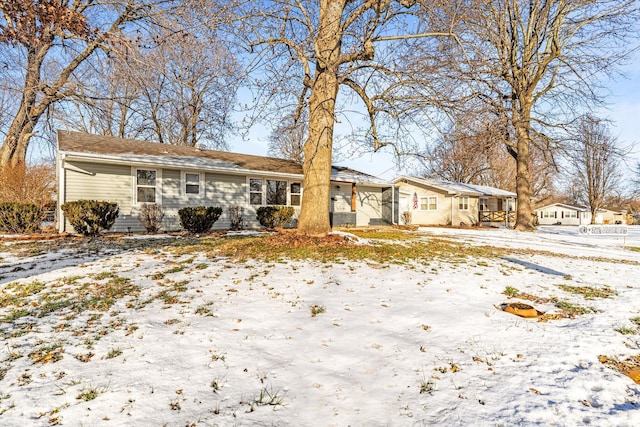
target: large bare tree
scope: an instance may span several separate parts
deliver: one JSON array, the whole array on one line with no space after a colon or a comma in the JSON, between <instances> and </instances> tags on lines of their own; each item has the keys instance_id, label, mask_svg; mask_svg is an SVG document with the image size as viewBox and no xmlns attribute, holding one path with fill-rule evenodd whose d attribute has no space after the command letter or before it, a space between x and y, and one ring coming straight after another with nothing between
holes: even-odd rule
<instances>
[{"instance_id":1,"label":"large bare tree","mask_svg":"<svg viewBox=\"0 0 640 427\"><path fill-rule=\"evenodd\" d=\"M468 103L467 114L472 114L481 102L483 111L491 111L502 124L500 128L504 133L503 141L516 161L516 189L518 196L516 230L530 230L534 228L531 203L532 191L531 150L535 143L549 157L562 139L562 127L572 121L586 109L602 101L599 80L605 72L612 72L632 49L629 39L637 39L638 2L631 0L436 0L425 3L426 15L432 26L456 32L456 41L443 40L435 46L433 40L427 48L435 48L428 57L447 57L441 74L459 83L456 89L448 94L452 105L464 112L460 104Z\"/></svg>"},{"instance_id":2,"label":"large bare tree","mask_svg":"<svg viewBox=\"0 0 640 427\"><path fill-rule=\"evenodd\" d=\"M96 61L90 65L96 70L92 74L91 85L85 84L82 91L62 103L56 116L65 126L97 133L152 140L162 143L223 149L227 148L225 137L231 126L230 115L239 81L238 63L223 43L188 21L176 19L158 19L160 25L152 30L134 46L129 46L125 51L112 55L104 61Z\"/></svg>"},{"instance_id":3,"label":"large bare tree","mask_svg":"<svg viewBox=\"0 0 640 427\"><path fill-rule=\"evenodd\" d=\"M408 37L424 37L425 33L419 31L416 17L410 18L417 10L416 1L406 0L282 0L246 3L235 15L242 16L241 35L257 55L256 63L260 65L258 77L265 83L260 94L270 100L277 99L280 110L289 106L297 119L304 109L308 110L308 136L304 146L304 189L298 225L298 232L311 235L323 235L330 231L329 214L329 190L334 129L337 118L337 98L339 93L356 98L369 117L367 138L372 149L378 149L388 142L379 133L381 118L384 114L382 105L389 106L382 94L398 83L396 66L388 57L394 52L391 48L396 41ZM283 85L288 96L295 90L298 94L293 100L291 96L279 99L276 93Z\"/></svg>"},{"instance_id":4,"label":"large bare tree","mask_svg":"<svg viewBox=\"0 0 640 427\"><path fill-rule=\"evenodd\" d=\"M620 188L620 163L622 156L622 151L618 146L617 139L611 135L607 123L590 114L581 118L574 132L574 140L567 148L567 156L569 163L569 176L574 178L575 188L582 202L586 203L590 208L592 216L592 223L595 223L597 211L603 207L608 198L613 198L614 193Z\"/></svg>"},{"instance_id":5,"label":"large bare tree","mask_svg":"<svg viewBox=\"0 0 640 427\"><path fill-rule=\"evenodd\" d=\"M135 23L150 23L158 13L171 11L172 0L1 0L0 5L0 42L4 50L16 52L21 61L9 65L18 68L11 70L12 77L21 79L20 88L12 88L20 97L13 110L11 122L4 132L5 136L0 152L0 166L24 164L28 145L38 123L50 106L77 93L77 85L83 83L79 79L84 63L101 51L107 51L125 46L128 42L127 33Z\"/></svg>"}]
</instances>

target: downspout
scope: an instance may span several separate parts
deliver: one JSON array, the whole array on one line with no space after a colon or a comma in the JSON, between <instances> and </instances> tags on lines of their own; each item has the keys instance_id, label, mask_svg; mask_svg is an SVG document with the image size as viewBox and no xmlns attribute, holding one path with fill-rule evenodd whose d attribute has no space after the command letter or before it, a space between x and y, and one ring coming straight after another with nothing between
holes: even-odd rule
<instances>
[{"instance_id":1,"label":"downspout","mask_svg":"<svg viewBox=\"0 0 640 427\"><path fill-rule=\"evenodd\" d=\"M391 217L392 221L391 220L392 225L397 225L397 223L395 220L395 212L396 214L395 207L395 185L392 185L392 219Z\"/></svg>"},{"instance_id":2,"label":"downspout","mask_svg":"<svg viewBox=\"0 0 640 427\"><path fill-rule=\"evenodd\" d=\"M59 234L65 231L66 224L66 220L63 213L61 207L65 202L66 193L65 191L66 173L64 167L64 154L58 154L57 168L58 182L58 190L59 188L58 197L57 211L58 222L57 226Z\"/></svg>"},{"instance_id":3,"label":"downspout","mask_svg":"<svg viewBox=\"0 0 640 427\"><path fill-rule=\"evenodd\" d=\"M460 194L454 194L452 197L451 205L450 210L450 225L452 226L454 225L453 220L454 199L455 198L459 198Z\"/></svg>"}]
</instances>

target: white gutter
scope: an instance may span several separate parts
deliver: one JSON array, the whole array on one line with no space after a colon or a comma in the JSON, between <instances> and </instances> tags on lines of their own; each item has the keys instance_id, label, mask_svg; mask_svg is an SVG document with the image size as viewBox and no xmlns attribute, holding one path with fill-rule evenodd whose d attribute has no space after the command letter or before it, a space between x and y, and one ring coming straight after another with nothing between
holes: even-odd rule
<instances>
[{"instance_id":1,"label":"white gutter","mask_svg":"<svg viewBox=\"0 0 640 427\"><path fill-rule=\"evenodd\" d=\"M58 225L57 223L58 232L61 233L65 231L66 219L62 210L61 207L65 202L65 184L66 176L64 166L63 168L65 155L64 153L59 153L57 157L56 168L57 175L58 181L58 190L59 188L57 209Z\"/></svg>"}]
</instances>

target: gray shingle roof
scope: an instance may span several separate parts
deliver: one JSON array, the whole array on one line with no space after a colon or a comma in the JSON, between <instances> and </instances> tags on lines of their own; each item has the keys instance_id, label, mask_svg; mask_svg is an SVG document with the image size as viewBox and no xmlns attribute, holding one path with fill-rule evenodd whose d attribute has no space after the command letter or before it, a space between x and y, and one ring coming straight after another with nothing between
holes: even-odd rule
<instances>
[{"instance_id":1,"label":"gray shingle roof","mask_svg":"<svg viewBox=\"0 0 640 427\"><path fill-rule=\"evenodd\" d=\"M432 187L444 191L452 195L457 194L461 195L476 196L509 197L517 197L516 193L485 185L479 185L456 182L406 176L402 176L395 179L394 183L404 180L413 182L419 185Z\"/></svg>"},{"instance_id":2,"label":"gray shingle roof","mask_svg":"<svg viewBox=\"0 0 640 427\"><path fill-rule=\"evenodd\" d=\"M231 172L258 171L290 175L303 175L302 166L295 162L282 159L181 146L121 138L110 136L102 136L70 131L58 131L58 150L67 154L84 155L130 163L149 163L165 165L177 168L192 169L206 169L225 170ZM368 185L389 186L389 182L371 175L348 168L333 165L331 176L332 181L351 182Z\"/></svg>"}]
</instances>

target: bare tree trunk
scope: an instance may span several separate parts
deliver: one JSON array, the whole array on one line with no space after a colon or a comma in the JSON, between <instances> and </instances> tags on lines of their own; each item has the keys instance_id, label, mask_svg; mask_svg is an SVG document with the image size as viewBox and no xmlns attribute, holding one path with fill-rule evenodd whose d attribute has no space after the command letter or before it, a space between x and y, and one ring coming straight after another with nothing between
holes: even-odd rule
<instances>
[{"instance_id":1,"label":"bare tree trunk","mask_svg":"<svg viewBox=\"0 0 640 427\"><path fill-rule=\"evenodd\" d=\"M340 31L341 18L345 1L323 0L320 6L320 21L316 46L318 58L314 79L311 85L311 94L309 100L309 135L304 147L304 155L303 172L304 170L302 205L298 225L298 233L320 236L326 235L331 229L329 217L330 180L331 174L335 103L339 86L338 69L342 35Z\"/></svg>"},{"instance_id":2,"label":"bare tree trunk","mask_svg":"<svg viewBox=\"0 0 640 427\"><path fill-rule=\"evenodd\" d=\"M516 191L518 196L517 205L515 229L521 231L531 231L535 229L532 216L531 193L530 149L531 145L528 119L527 121L520 119L515 124L517 143L516 168Z\"/></svg>"},{"instance_id":3,"label":"bare tree trunk","mask_svg":"<svg viewBox=\"0 0 640 427\"><path fill-rule=\"evenodd\" d=\"M37 95L39 89L42 64L49 48L49 46L35 48L29 48L27 52L27 67L25 71L25 83L21 101L17 112L7 132L4 142L0 148L0 167L10 166L15 167L25 162L27 148L34 129L35 125L45 110L44 108L36 108Z\"/></svg>"}]
</instances>

